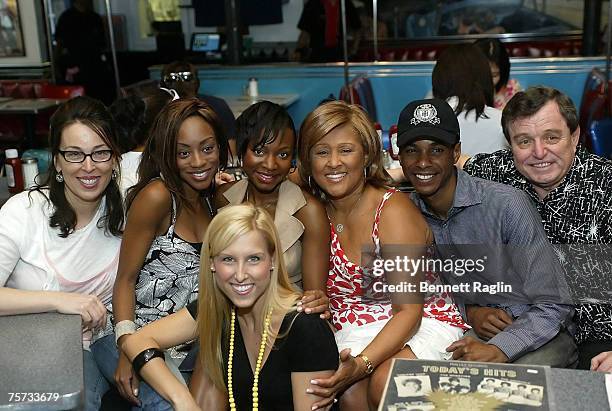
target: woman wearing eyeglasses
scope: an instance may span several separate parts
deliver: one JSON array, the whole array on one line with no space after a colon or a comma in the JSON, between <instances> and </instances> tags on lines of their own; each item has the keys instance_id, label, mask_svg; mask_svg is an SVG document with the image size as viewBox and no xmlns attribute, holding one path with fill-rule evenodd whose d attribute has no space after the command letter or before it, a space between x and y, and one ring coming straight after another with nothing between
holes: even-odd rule
<instances>
[{"instance_id":1,"label":"woman wearing eyeglasses","mask_svg":"<svg viewBox=\"0 0 612 411\"><path fill-rule=\"evenodd\" d=\"M102 393L109 387L89 351L92 333L105 327L107 321L105 305L110 302L119 258L120 238L124 214L118 182L120 156L111 115L101 102L87 97L78 97L64 103L51 118L50 131L50 146L53 158L46 181L27 192L12 196L0 211L0 315L8 315L52 311L81 315L83 332L85 394L86 410L99 410Z\"/></svg>"},{"instance_id":2,"label":"woman wearing eyeglasses","mask_svg":"<svg viewBox=\"0 0 612 411\"><path fill-rule=\"evenodd\" d=\"M178 99L167 104L157 116L143 154L138 171L139 181L127 194L126 205L128 210L112 304L114 330L108 325L103 336L93 344L92 351L101 370L109 381L113 381L122 396L144 409L163 409L170 406L146 384L140 385L126 356L118 353L117 344L140 327L178 311L197 298L202 236L215 213L212 202L215 174L227 161L227 143L220 121L210 106L197 99ZM181 378L178 366L188 353L178 346L167 351L168 366Z\"/></svg>"}]
</instances>

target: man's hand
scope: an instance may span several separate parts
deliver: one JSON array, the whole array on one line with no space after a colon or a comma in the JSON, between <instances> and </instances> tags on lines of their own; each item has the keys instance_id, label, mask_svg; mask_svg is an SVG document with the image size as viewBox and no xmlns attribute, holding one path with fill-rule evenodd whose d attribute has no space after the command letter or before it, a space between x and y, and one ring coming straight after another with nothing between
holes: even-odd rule
<instances>
[{"instance_id":1,"label":"man's hand","mask_svg":"<svg viewBox=\"0 0 612 411\"><path fill-rule=\"evenodd\" d=\"M468 324L472 326L477 335L481 338L487 340L495 336L513 322L512 318L502 309L498 308L474 306L467 306L466 309Z\"/></svg>"},{"instance_id":2,"label":"man's hand","mask_svg":"<svg viewBox=\"0 0 612 411\"><path fill-rule=\"evenodd\" d=\"M608 352L603 352L592 358L591 363L590 369L593 371L612 372L612 351L606 351Z\"/></svg>"},{"instance_id":3,"label":"man's hand","mask_svg":"<svg viewBox=\"0 0 612 411\"><path fill-rule=\"evenodd\" d=\"M464 338L453 343L445 350L448 352L453 352L452 360L489 362L506 363L509 359L499 348L492 344L483 343L471 337L464 337Z\"/></svg>"}]
</instances>

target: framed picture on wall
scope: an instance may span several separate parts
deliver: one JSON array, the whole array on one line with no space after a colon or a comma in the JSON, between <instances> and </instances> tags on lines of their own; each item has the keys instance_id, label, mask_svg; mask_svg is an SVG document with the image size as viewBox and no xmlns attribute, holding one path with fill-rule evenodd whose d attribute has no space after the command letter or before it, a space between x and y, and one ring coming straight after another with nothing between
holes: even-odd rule
<instances>
[{"instance_id":1,"label":"framed picture on wall","mask_svg":"<svg viewBox=\"0 0 612 411\"><path fill-rule=\"evenodd\" d=\"M16 57L25 56L25 50L20 16L19 11L18 0L0 0L0 57Z\"/></svg>"}]
</instances>

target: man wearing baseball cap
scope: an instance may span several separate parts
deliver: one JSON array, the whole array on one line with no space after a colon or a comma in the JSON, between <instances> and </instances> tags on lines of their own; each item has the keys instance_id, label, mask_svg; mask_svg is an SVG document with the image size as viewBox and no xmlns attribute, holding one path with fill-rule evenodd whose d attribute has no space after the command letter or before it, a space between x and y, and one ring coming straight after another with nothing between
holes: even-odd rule
<instances>
[{"instance_id":1,"label":"man wearing baseball cap","mask_svg":"<svg viewBox=\"0 0 612 411\"><path fill-rule=\"evenodd\" d=\"M416 190L412 198L432 228L437 246L437 258L461 257L462 245L482 245L482 249L500 250L504 247L521 247L520 258L503 260L506 265L494 274L499 278L483 277L484 282L498 280L514 286L515 291L505 295L453 293L455 300L464 318L474 329L446 349L453 352L453 359L476 361L549 365L559 367L576 366L576 348L572 335L573 327L572 318L573 310L563 277L537 212L524 192L505 185L469 176L454 166L461 153L460 130L455 113L445 101L438 99L412 101L401 112L398 123L398 144L403 172ZM444 282L458 277L452 273L449 277L442 274ZM468 273L461 281L475 281ZM452 246L453 255L451 256L447 246Z\"/></svg>"}]
</instances>

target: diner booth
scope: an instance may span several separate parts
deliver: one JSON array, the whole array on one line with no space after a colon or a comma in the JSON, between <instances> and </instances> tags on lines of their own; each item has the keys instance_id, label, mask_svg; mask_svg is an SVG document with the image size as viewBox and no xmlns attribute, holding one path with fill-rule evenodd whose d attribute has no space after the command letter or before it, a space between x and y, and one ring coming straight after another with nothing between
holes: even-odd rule
<instances>
[{"instance_id":1,"label":"diner booth","mask_svg":"<svg viewBox=\"0 0 612 411\"><path fill-rule=\"evenodd\" d=\"M251 1L178 1L163 11L146 0L92 0L93 7L103 23L107 42L101 52L107 89L114 99L158 87L164 65L183 58L195 65L200 83L199 93L223 98L236 117L253 102L270 100L286 107L297 128L308 114L325 99L340 99L362 105L379 128L384 148L393 156L394 126L403 107L410 101L424 97L432 90L431 78L437 55L449 44L469 43L482 38L497 38L504 44L511 58L511 78L517 79L524 88L534 85L547 85L565 92L579 108L583 142L595 153L612 158L611 98L609 86L612 1L590 0L494 0L428 1L354 0L351 8L342 0L338 26L340 59L314 62L295 51L304 47L298 25L305 0L252 1L259 9L256 19ZM60 103L79 95L90 95L91 87L73 82L62 65L56 35L60 15L71 5L69 0L0 0L0 207L9 198L8 179L4 173L5 149L17 149L21 158L37 158L38 172L44 174L51 158L46 143L50 117ZM83 404L82 368L74 360L81 345L79 316L47 314L0 317L2 349L0 355L0 410L43 409L80 409ZM568 370L557 370L548 376L556 409L602 410L608 407L603 374ZM26 406L6 392L39 392L52 393ZM103 409L126 407L116 397L103 405ZM51 340L60 357L42 347ZM203 4L213 5L209 16L201 9ZM75 368L78 375L55 372ZM398 163L389 160L388 167L398 167Z\"/></svg>"}]
</instances>

